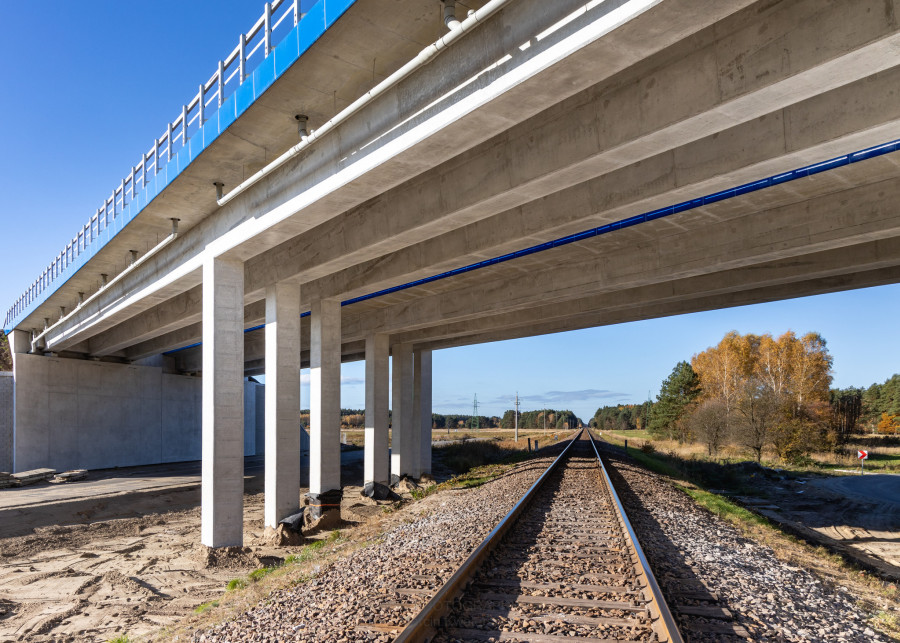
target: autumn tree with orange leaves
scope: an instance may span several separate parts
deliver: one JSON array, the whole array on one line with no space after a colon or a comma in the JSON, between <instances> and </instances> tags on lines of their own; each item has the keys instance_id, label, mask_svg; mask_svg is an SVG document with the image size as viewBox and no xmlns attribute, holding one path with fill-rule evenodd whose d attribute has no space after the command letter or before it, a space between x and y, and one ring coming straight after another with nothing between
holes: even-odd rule
<instances>
[{"instance_id":1,"label":"autumn tree with orange leaves","mask_svg":"<svg viewBox=\"0 0 900 643\"><path fill-rule=\"evenodd\" d=\"M694 356L690 364L699 376L702 390L701 400L715 400L720 406L727 439L749 450L759 462L765 446L772 445L779 457L785 460L795 459L829 442L829 401L832 360L824 339L818 333L808 333L799 338L791 330L775 338L771 335L740 334L732 330L716 345Z\"/></svg>"}]
</instances>

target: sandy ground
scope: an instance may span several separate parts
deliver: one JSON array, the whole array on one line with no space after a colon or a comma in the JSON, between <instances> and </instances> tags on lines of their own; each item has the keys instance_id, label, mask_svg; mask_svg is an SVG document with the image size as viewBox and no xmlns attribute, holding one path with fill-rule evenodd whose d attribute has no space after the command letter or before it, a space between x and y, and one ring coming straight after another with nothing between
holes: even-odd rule
<instances>
[{"instance_id":1,"label":"sandy ground","mask_svg":"<svg viewBox=\"0 0 900 643\"><path fill-rule=\"evenodd\" d=\"M33 497L26 502L8 493L1 497L0 530L17 534L0 539L0 641L105 641L127 631L132 637L157 630L190 614L196 606L221 596L228 581L297 551L301 548L274 548L262 542L263 514L262 474L245 477L244 549L214 558L200 544L199 487L196 480L115 494L95 493L95 487L86 486L80 493L72 482L67 493L79 498L70 501L37 504L31 501L41 493L40 488L16 489ZM362 475L360 462L344 466L343 475L349 483ZM44 487L49 495L66 494L66 489Z\"/></svg>"},{"instance_id":2,"label":"sandy ground","mask_svg":"<svg viewBox=\"0 0 900 643\"><path fill-rule=\"evenodd\" d=\"M781 480L766 489L767 501L748 503L761 513L796 530L804 535L818 540L855 558L860 562L878 571L883 577L900 581L900 476L889 474L867 474L863 476L820 476Z\"/></svg>"}]
</instances>

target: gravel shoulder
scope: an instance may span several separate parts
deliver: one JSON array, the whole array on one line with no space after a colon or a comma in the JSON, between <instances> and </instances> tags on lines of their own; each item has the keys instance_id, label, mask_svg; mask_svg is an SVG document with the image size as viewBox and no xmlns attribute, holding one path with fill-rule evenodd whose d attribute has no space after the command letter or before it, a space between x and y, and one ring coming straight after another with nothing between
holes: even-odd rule
<instances>
[{"instance_id":1,"label":"gravel shoulder","mask_svg":"<svg viewBox=\"0 0 900 643\"><path fill-rule=\"evenodd\" d=\"M870 627L873 594L847 579L799 561L789 552L777 551L748 537L704 509L668 481L613 453L610 472L688 641L821 641L881 643L894 640ZM427 602L437 582L445 580L547 465L550 458L537 459L477 489L438 492L397 512L399 523L349 555L317 569L293 586L279 589L246 609L232 614L227 621L201 627L171 640L212 641L391 641L397 630ZM727 622L704 616L708 611L728 612ZM697 599L696 587L702 587L714 604Z\"/></svg>"},{"instance_id":2,"label":"gravel shoulder","mask_svg":"<svg viewBox=\"0 0 900 643\"><path fill-rule=\"evenodd\" d=\"M442 491L410 504L397 513L395 526L376 538L374 542L318 569L313 568L311 578L299 573L299 582L293 586L277 590L250 609L214 626L196 630L191 635L191 641L300 641L319 642L372 641L387 642L424 606L438 584L446 580L552 461L552 456L541 455L474 489Z\"/></svg>"},{"instance_id":3,"label":"gravel shoulder","mask_svg":"<svg viewBox=\"0 0 900 643\"><path fill-rule=\"evenodd\" d=\"M788 539L784 539L784 549L778 551L745 536L734 527L702 508L667 480L638 466L615 450L608 450L612 477L647 555L687 638L693 641L729 641L742 639L724 633L704 631L711 620L693 615L677 607L687 603L668 580L692 578L716 596L719 605L728 610L734 623L744 628L753 641L825 641L871 643L895 640L869 626L872 612L859 604L876 599L872 592L829 569L825 560L815 561L804 555L802 546L792 550ZM869 604L875 608L898 608L885 600L881 605ZM814 574L805 566L816 568Z\"/></svg>"}]
</instances>

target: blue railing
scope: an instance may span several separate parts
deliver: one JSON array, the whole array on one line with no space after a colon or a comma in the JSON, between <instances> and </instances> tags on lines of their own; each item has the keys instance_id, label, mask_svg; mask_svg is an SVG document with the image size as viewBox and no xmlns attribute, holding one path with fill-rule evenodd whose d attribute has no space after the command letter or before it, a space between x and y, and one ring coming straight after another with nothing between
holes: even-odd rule
<instances>
[{"instance_id":1,"label":"blue railing","mask_svg":"<svg viewBox=\"0 0 900 643\"><path fill-rule=\"evenodd\" d=\"M175 118L123 178L92 216L7 311L2 328L10 330L25 317L29 309L41 303L128 223L222 132L260 96L355 0L274 0L265 3L263 13L248 31L239 35L238 43L228 56L219 61L212 77L198 85L198 91Z\"/></svg>"}]
</instances>

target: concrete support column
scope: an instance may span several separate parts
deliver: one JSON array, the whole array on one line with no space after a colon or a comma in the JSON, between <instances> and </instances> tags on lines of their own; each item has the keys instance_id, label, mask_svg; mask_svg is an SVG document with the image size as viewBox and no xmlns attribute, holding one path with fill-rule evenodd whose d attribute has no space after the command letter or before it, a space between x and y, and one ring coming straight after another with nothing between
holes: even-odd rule
<instances>
[{"instance_id":1,"label":"concrete support column","mask_svg":"<svg viewBox=\"0 0 900 643\"><path fill-rule=\"evenodd\" d=\"M409 472L414 478L419 478L421 474L421 449L422 433L421 429L422 421L422 400L421 387L422 383L420 375L422 366L422 355L421 351L413 351L413 388L411 421L409 433L412 441L411 447L412 451L412 458Z\"/></svg>"},{"instance_id":2,"label":"concrete support column","mask_svg":"<svg viewBox=\"0 0 900 643\"><path fill-rule=\"evenodd\" d=\"M300 292L298 286L284 283L267 287L266 293L265 370L265 527L276 528L280 520L296 512L299 508L300 462L300 379L301 357L300 330Z\"/></svg>"},{"instance_id":3,"label":"concrete support column","mask_svg":"<svg viewBox=\"0 0 900 643\"><path fill-rule=\"evenodd\" d=\"M388 432L389 362L389 337L385 334L376 333L367 335L365 347L366 356L365 385L365 442L364 465L364 482L377 482L387 484L390 478Z\"/></svg>"},{"instance_id":4,"label":"concrete support column","mask_svg":"<svg viewBox=\"0 0 900 643\"><path fill-rule=\"evenodd\" d=\"M19 330L13 330L7 335L7 339L13 363L13 371L15 371L16 355L28 353L31 348L31 334L25 331Z\"/></svg>"},{"instance_id":5,"label":"concrete support column","mask_svg":"<svg viewBox=\"0 0 900 643\"><path fill-rule=\"evenodd\" d=\"M418 465L419 475L426 474L431 474L432 438L432 351L428 349L417 351L416 368L415 376L417 385L418 399L416 407L419 413L420 423L420 452Z\"/></svg>"},{"instance_id":6,"label":"concrete support column","mask_svg":"<svg viewBox=\"0 0 900 643\"><path fill-rule=\"evenodd\" d=\"M391 443L391 468L392 480L398 479L404 475L416 475L416 462L418 453L415 449L417 445L413 431L413 379L414 368L412 347L408 344L398 344L393 347L392 372L392 420Z\"/></svg>"},{"instance_id":7,"label":"concrete support column","mask_svg":"<svg viewBox=\"0 0 900 643\"><path fill-rule=\"evenodd\" d=\"M202 427L202 485L201 540L204 545L214 547L243 545L243 501L244 385L243 381L244 319L244 271L242 263L210 258L203 264Z\"/></svg>"},{"instance_id":8,"label":"concrete support column","mask_svg":"<svg viewBox=\"0 0 900 643\"><path fill-rule=\"evenodd\" d=\"M327 491L340 489L340 396L341 332L340 301L332 299L313 302L311 307L310 378L310 494L320 494Z\"/></svg>"}]
</instances>

